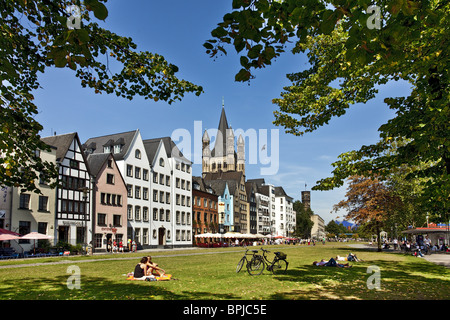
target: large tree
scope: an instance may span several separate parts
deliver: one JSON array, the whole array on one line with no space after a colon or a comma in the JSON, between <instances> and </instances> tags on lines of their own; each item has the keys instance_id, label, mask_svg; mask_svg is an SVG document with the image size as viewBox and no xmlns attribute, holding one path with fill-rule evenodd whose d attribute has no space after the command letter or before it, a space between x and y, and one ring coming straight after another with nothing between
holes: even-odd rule
<instances>
[{"instance_id":1,"label":"large tree","mask_svg":"<svg viewBox=\"0 0 450 320\"><path fill-rule=\"evenodd\" d=\"M106 0L65 1L35 0L0 1L1 18L0 25L0 72L2 101L0 101L0 185L17 186L30 190L39 191L33 181L41 174L49 183L56 175L55 166L47 162L42 162L35 150L45 150L49 148L40 139L39 133L43 127L33 118L39 108L33 103L33 91L39 89L38 76L49 67L70 68L80 80L82 86L92 88L97 93L113 94L130 100L137 96L157 101L161 100L170 103L181 99L185 93L202 94L202 87L176 77L178 67L168 62L160 54L136 50L137 46L129 37L119 35L101 27L94 20L105 20L108 15Z\"/></svg>"},{"instance_id":2,"label":"large tree","mask_svg":"<svg viewBox=\"0 0 450 320\"><path fill-rule=\"evenodd\" d=\"M351 176L348 180L348 185L346 198L334 206L334 210L347 209L346 220L354 220L359 226L361 224L372 225L378 237L378 250L381 250L380 233L386 221L399 204L400 200L396 195L392 193L388 186L382 181L376 178L360 176Z\"/></svg>"},{"instance_id":3,"label":"large tree","mask_svg":"<svg viewBox=\"0 0 450 320\"><path fill-rule=\"evenodd\" d=\"M388 176L394 169L406 164L414 168L408 177L428 177L422 190L433 210L448 213L450 209L450 132L449 128L450 110L449 56L450 4L447 0L379 0L373 8L371 0L312 0L308 1L286 0L233 0L233 11L227 14L211 33L214 38L203 44L211 56L227 51L226 46L231 44L240 55L241 70L236 74L235 81L247 81L253 77L254 70L265 67L284 52L288 42L295 42L294 53L306 53L309 59L310 68L302 71L294 70L288 77L292 84L285 88L280 98L272 100L280 109L275 111L275 124L284 127L289 134L302 135L329 123L332 118L342 116L351 105L366 102L376 97L379 86L396 80L408 81L411 86L410 95L386 98L385 103L396 112L396 116L380 127L380 141L340 155L334 166L333 176L319 180L314 190L329 190L343 185L346 178L356 174L367 176L377 174L379 178ZM409 141L396 149L396 153L386 153L397 141ZM429 164L423 168L422 163Z\"/></svg>"},{"instance_id":4,"label":"large tree","mask_svg":"<svg viewBox=\"0 0 450 320\"><path fill-rule=\"evenodd\" d=\"M307 209L301 201L297 200L293 204L293 209L296 213L296 222L295 235L300 237L307 238L311 236L311 230L313 226L313 222L311 218L314 213L309 206Z\"/></svg>"}]
</instances>

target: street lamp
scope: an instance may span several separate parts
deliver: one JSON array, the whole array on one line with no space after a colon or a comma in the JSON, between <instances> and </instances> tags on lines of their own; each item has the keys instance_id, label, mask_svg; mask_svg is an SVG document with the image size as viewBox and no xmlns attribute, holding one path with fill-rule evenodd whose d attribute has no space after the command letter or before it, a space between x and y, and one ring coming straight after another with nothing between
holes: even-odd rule
<instances>
[{"instance_id":1,"label":"street lamp","mask_svg":"<svg viewBox=\"0 0 450 320\"><path fill-rule=\"evenodd\" d=\"M87 196L89 189L90 188L85 187L78 189L83 192L84 210L84 237L83 252L86 253L87 239L87 212L88 208L87 203Z\"/></svg>"}]
</instances>

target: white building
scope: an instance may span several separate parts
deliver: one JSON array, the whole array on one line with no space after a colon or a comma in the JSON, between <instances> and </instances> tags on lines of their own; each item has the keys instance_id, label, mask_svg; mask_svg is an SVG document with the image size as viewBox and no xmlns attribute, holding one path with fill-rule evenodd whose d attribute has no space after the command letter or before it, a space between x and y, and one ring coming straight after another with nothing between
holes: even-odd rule
<instances>
[{"instance_id":1,"label":"white building","mask_svg":"<svg viewBox=\"0 0 450 320\"><path fill-rule=\"evenodd\" d=\"M152 196L158 195L158 203L152 202L155 206L152 210L153 213L160 212L157 216L159 220L152 222L152 234L157 237L158 245L166 245L174 247L181 247L192 246L192 221L193 217L192 212L192 162L184 157L170 137L159 138L144 140L149 159L152 159L152 171L154 175L152 187ZM165 221L160 221L162 216ZM167 221L168 214L170 221ZM157 175L157 182L155 183Z\"/></svg>"},{"instance_id":2,"label":"white building","mask_svg":"<svg viewBox=\"0 0 450 320\"><path fill-rule=\"evenodd\" d=\"M274 187L275 201L275 211L272 215L274 219L275 235L291 236L294 230L296 222L296 218L295 213L293 209L293 198L287 195L283 188L284 187Z\"/></svg>"}]
</instances>

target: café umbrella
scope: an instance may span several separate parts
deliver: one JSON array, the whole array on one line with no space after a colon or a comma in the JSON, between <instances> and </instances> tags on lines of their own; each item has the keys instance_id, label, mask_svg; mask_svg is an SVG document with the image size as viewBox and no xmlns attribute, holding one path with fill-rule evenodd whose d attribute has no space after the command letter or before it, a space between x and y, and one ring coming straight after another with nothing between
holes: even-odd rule
<instances>
[{"instance_id":1,"label":"caf\u00e9 umbrella","mask_svg":"<svg viewBox=\"0 0 450 320\"><path fill-rule=\"evenodd\" d=\"M35 240L52 239L54 237L47 235L36 232L31 232L21 237L21 239L23 239L34 240L34 253L35 251Z\"/></svg>"},{"instance_id":2,"label":"caf\u00e9 umbrella","mask_svg":"<svg viewBox=\"0 0 450 320\"><path fill-rule=\"evenodd\" d=\"M16 233L12 231L0 228L0 241L13 240L18 239L20 238L20 234Z\"/></svg>"}]
</instances>

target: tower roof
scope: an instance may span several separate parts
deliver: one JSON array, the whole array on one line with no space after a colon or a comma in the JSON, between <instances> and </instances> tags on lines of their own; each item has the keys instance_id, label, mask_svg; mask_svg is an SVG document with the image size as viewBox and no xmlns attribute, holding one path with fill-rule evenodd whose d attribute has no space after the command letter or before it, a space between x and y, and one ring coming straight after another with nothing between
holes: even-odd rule
<instances>
[{"instance_id":1,"label":"tower roof","mask_svg":"<svg viewBox=\"0 0 450 320\"><path fill-rule=\"evenodd\" d=\"M227 129L230 129L225 112L224 107L223 105L221 114L217 133L214 147L211 153L212 156L225 156L226 154L226 144L227 138L226 140Z\"/></svg>"}]
</instances>

